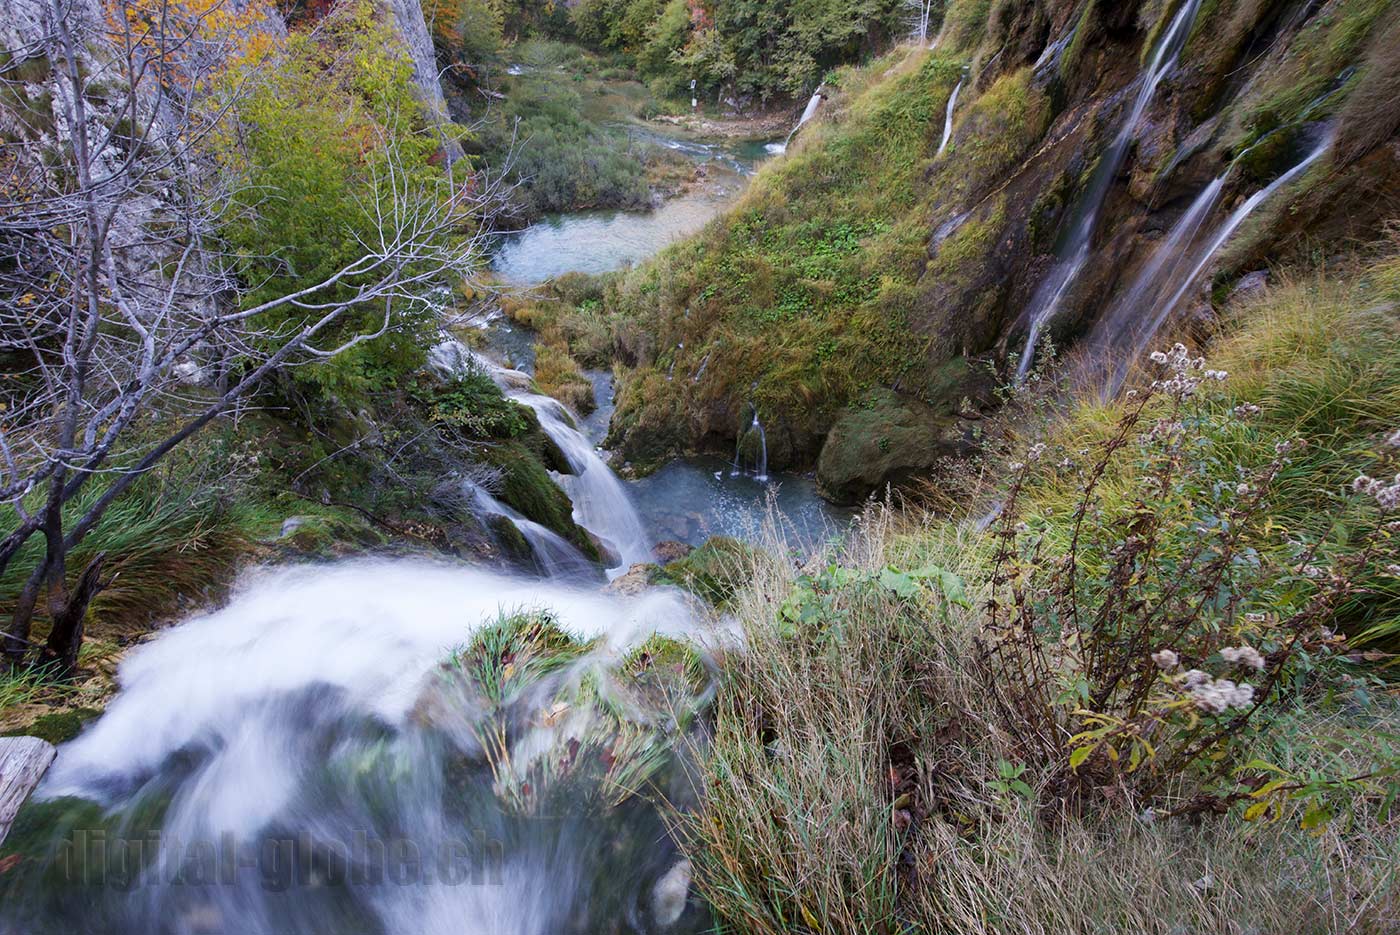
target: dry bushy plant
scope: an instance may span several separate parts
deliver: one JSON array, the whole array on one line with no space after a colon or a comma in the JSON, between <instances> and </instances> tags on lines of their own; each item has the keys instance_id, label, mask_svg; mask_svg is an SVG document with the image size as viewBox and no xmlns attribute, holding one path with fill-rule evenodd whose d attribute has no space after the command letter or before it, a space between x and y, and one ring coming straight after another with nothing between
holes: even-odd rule
<instances>
[{"instance_id":1,"label":"dry bushy plant","mask_svg":"<svg viewBox=\"0 0 1400 935\"><path fill-rule=\"evenodd\" d=\"M1360 477L1355 492L1374 501L1367 527L1350 530L1348 548L1328 563L1323 536L1280 535L1270 505L1276 481L1306 440L1282 441L1264 466L1250 469L1223 461L1231 448L1221 440L1241 431L1259 408L1248 404L1229 409L1211 403L1209 386L1227 377L1180 346L1152 358L1167 374L1135 395L1098 451L1067 452L1034 445L1025 463L1011 465L1014 477L997 529L988 630L978 643L981 675L1022 760L1047 765L1048 807L1080 809L1088 794L1171 811L1224 810L1236 800L1255 799L1245 816L1282 815L1286 801L1307 801L1306 826L1323 825L1333 809L1318 799L1332 787L1296 779L1250 754L1259 733L1296 698L1309 673L1338 652L1344 639L1332 630L1337 609L1354 597L1377 566L1396 574L1394 524L1400 485ZM1069 518L1022 515L1019 499L1038 471L1074 473L1080 492ZM1381 795L1394 766L1338 780L1353 795ZM1137 488L1108 497L1103 482L1130 458Z\"/></svg>"}]
</instances>

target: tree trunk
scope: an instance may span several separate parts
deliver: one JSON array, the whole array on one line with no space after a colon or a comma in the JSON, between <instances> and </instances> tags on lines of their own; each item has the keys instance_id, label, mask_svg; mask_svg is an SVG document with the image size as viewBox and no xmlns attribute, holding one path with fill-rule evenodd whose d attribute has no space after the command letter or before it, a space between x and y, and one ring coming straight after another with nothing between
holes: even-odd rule
<instances>
[{"instance_id":1,"label":"tree trunk","mask_svg":"<svg viewBox=\"0 0 1400 935\"><path fill-rule=\"evenodd\" d=\"M4 639L4 653L12 668L23 665L29 645L29 638L34 610L36 606L39 593L47 574L48 565L46 560L36 568L21 590Z\"/></svg>"},{"instance_id":2,"label":"tree trunk","mask_svg":"<svg viewBox=\"0 0 1400 935\"><path fill-rule=\"evenodd\" d=\"M69 678L76 672L78 655L84 635L84 627L87 610L92 599L110 582L101 581L101 572L106 553L100 553L85 569L63 606L53 613L52 626L43 655L44 663L56 663L57 675L62 678Z\"/></svg>"}]
</instances>

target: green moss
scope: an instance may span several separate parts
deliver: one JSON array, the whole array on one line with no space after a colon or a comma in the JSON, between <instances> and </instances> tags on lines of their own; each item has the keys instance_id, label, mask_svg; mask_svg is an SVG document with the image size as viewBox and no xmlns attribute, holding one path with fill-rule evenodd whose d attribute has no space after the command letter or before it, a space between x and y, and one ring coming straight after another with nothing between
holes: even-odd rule
<instances>
[{"instance_id":1,"label":"green moss","mask_svg":"<svg viewBox=\"0 0 1400 935\"><path fill-rule=\"evenodd\" d=\"M502 471L498 498L530 519L556 532L579 548L589 557L596 560L598 556L597 548L585 531L572 520L573 506L568 496L552 479L538 453L531 451L522 441L510 441L483 449L480 454L481 461Z\"/></svg>"},{"instance_id":2,"label":"green moss","mask_svg":"<svg viewBox=\"0 0 1400 935\"><path fill-rule=\"evenodd\" d=\"M86 723L99 716L102 711L92 708L80 708L60 711L41 716L25 727L4 732L1 736L34 736L56 745L66 742L76 737Z\"/></svg>"},{"instance_id":3,"label":"green moss","mask_svg":"<svg viewBox=\"0 0 1400 935\"><path fill-rule=\"evenodd\" d=\"M665 565L655 577L655 583L676 585L690 591L715 606L722 606L750 579L749 567L753 557L751 547L736 539L724 536L716 536L709 539L686 556Z\"/></svg>"}]
</instances>

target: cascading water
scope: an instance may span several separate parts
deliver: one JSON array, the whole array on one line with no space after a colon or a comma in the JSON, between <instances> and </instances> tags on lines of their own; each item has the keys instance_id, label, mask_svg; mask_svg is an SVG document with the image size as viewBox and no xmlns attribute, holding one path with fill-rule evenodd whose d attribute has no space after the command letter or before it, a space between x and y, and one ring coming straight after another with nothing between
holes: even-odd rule
<instances>
[{"instance_id":1,"label":"cascading water","mask_svg":"<svg viewBox=\"0 0 1400 935\"><path fill-rule=\"evenodd\" d=\"M958 82L951 94L947 103L944 128L942 138L936 155L941 156L946 149L951 139L953 131L953 117L958 97L966 78Z\"/></svg>"},{"instance_id":2,"label":"cascading water","mask_svg":"<svg viewBox=\"0 0 1400 935\"><path fill-rule=\"evenodd\" d=\"M739 477L747 473L745 469L746 460L753 465L752 477L761 482L768 481L768 456L766 444L766 433L758 415L757 408L751 405L752 413L752 420L747 429L739 432L736 441L735 457L730 470L731 477ZM751 438L756 438L756 446L751 458L745 459L745 441Z\"/></svg>"},{"instance_id":3,"label":"cascading water","mask_svg":"<svg viewBox=\"0 0 1400 935\"><path fill-rule=\"evenodd\" d=\"M608 569L609 577L616 577L635 564L653 561L654 555L641 518L621 481L576 426L576 421L562 404L549 397L517 390L507 392L507 396L536 411L543 431L560 447L575 474L556 477L573 502L575 521L610 546L618 557L618 562Z\"/></svg>"},{"instance_id":4,"label":"cascading water","mask_svg":"<svg viewBox=\"0 0 1400 935\"><path fill-rule=\"evenodd\" d=\"M767 147L768 151L774 154L780 154L785 153L792 139L796 134L815 114L820 104L824 98L820 86L809 100L798 121L781 144L771 144Z\"/></svg>"},{"instance_id":5,"label":"cascading water","mask_svg":"<svg viewBox=\"0 0 1400 935\"><path fill-rule=\"evenodd\" d=\"M687 873L655 808L639 796L619 796L615 783L653 747L625 747L623 739L642 735L662 744L668 711L650 711L616 660L654 631L684 637L695 625L688 603L675 591L626 598L452 565L393 559L261 572L221 610L189 620L131 653L119 670L120 692L97 722L64 747L7 844L23 847L24 859L0 875L0 932L33 935L74 932L272 935L307 931L373 935L551 935L563 931L671 932L686 909ZM555 669L514 642L493 657L488 627L504 615L546 606L561 630L589 640ZM583 700L604 693L639 713L622 721ZM471 656L455 657L453 649L474 640ZM687 794L671 779L670 798Z\"/></svg>"},{"instance_id":6,"label":"cascading water","mask_svg":"<svg viewBox=\"0 0 1400 935\"><path fill-rule=\"evenodd\" d=\"M751 431L756 431L759 439L759 456L756 466L756 479L763 481L768 480L768 457L766 445L766 434L755 410Z\"/></svg>"},{"instance_id":7,"label":"cascading water","mask_svg":"<svg viewBox=\"0 0 1400 935\"><path fill-rule=\"evenodd\" d=\"M653 561L654 553L640 516L624 485L578 428L578 420L556 399L531 392L528 374L504 368L450 340L433 349L429 357L454 373L465 367L476 367L488 373L509 398L530 408L536 413L542 429L565 455L574 475L556 475L556 480L569 496L574 506L574 520L615 552L616 562L608 568L608 577L617 577L635 564Z\"/></svg>"},{"instance_id":8,"label":"cascading water","mask_svg":"<svg viewBox=\"0 0 1400 935\"><path fill-rule=\"evenodd\" d=\"M1302 161L1239 205L1194 253L1191 249L1204 222L1218 202L1234 163L1199 194L1110 312L1096 327L1092 340L1096 358L1107 362L1111 368L1104 389L1110 396L1119 390L1132 362L1139 357L1191 288L1197 284L1206 267L1246 219L1275 193L1299 177L1329 150L1333 140L1329 133Z\"/></svg>"},{"instance_id":9,"label":"cascading water","mask_svg":"<svg viewBox=\"0 0 1400 935\"><path fill-rule=\"evenodd\" d=\"M1073 208L1067 234L1060 242L1055 265L1037 289L1028 310L1030 325L1026 344L1017 367L1016 381L1023 380L1030 368L1041 333L1045 325L1054 318L1091 254L1091 244L1100 210L1133 140L1140 121L1162 80L1174 67L1194 23L1202 0L1185 0L1156 47L1126 120L1113 142L1100 159L1083 193Z\"/></svg>"},{"instance_id":10,"label":"cascading water","mask_svg":"<svg viewBox=\"0 0 1400 935\"><path fill-rule=\"evenodd\" d=\"M470 485L469 491L476 513L484 518L498 517L510 523L521 535L530 549L530 556L540 574L547 578L586 580L597 575L597 567L581 551L555 532L540 524L529 519L500 501L479 486Z\"/></svg>"}]
</instances>

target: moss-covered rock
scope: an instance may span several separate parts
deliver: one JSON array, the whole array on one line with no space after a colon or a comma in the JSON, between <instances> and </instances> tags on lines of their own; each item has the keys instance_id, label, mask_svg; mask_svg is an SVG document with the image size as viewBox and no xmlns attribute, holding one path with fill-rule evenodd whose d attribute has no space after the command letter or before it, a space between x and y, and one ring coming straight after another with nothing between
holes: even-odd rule
<instances>
[{"instance_id":1,"label":"moss-covered rock","mask_svg":"<svg viewBox=\"0 0 1400 935\"><path fill-rule=\"evenodd\" d=\"M78 735L84 725L101 714L100 709L90 708L78 708L58 711L41 716L29 724L21 728L4 732L1 736L34 736L56 745L69 741Z\"/></svg>"},{"instance_id":2,"label":"moss-covered rock","mask_svg":"<svg viewBox=\"0 0 1400 935\"><path fill-rule=\"evenodd\" d=\"M596 545L585 529L574 522L572 501L553 479L546 468L545 456L553 445L541 431L536 437L514 440L484 448L480 454L481 461L501 471L499 499L528 518L554 531L581 550L589 558L598 560L600 556ZM531 441L542 446L532 451Z\"/></svg>"},{"instance_id":3,"label":"moss-covered rock","mask_svg":"<svg viewBox=\"0 0 1400 935\"><path fill-rule=\"evenodd\" d=\"M898 485L931 469L939 459L969 454L971 445L958 417L941 412L925 404L882 390L871 394L860 403L847 409L833 425L818 461L817 478L821 493L836 503L854 503L889 484Z\"/></svg>"},{"instance_id":4,"label":"moss-covered rock","mask_svg":"<svg viewBox=\"0 0 1400 935\"><path fill-rule=\"evenodd\" d=\"M715 606L723 606L750 578L750 567L754 557L753 548L740 540L725 536L714 536L688 554L664 565L652 577L652 583L676 585L693 593Z\"/></svg>"}]
</instances>

